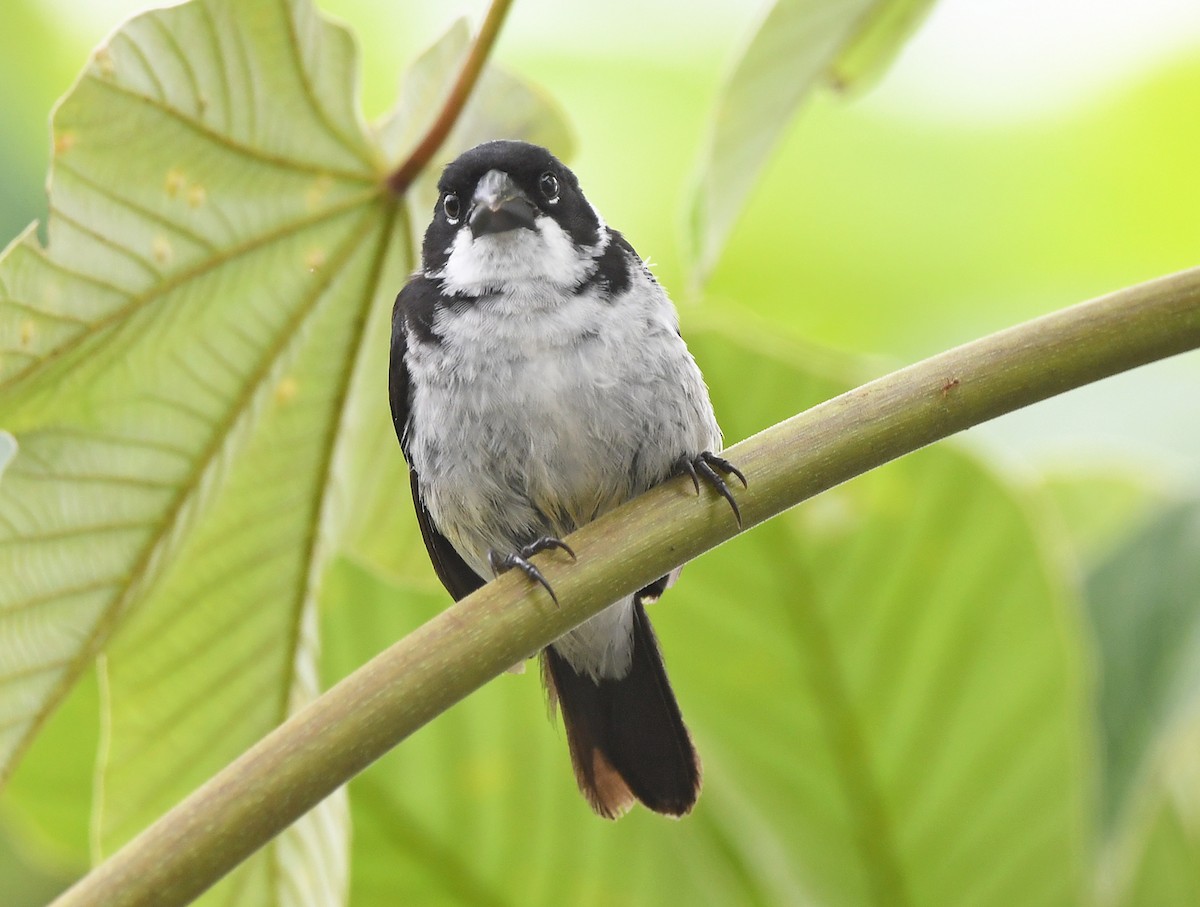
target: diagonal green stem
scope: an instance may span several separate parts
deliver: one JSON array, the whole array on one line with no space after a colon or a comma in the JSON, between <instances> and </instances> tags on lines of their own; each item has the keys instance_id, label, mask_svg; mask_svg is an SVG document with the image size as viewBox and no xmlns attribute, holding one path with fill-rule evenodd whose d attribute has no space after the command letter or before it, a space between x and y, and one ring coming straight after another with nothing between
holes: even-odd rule
<instances>
[{"instance_id":1,"label":"diagonal green stem","mask_svg":"<svg viewBox=\"0 0 1200 907\"><path fill-rule=\"evenodd\" d=\"M287 721L63 895L55 907L169 907L190 901L343 783L439 713L608 604L734 536L737 529L725 503L711 493L699 504L686 478L664 484L580 530L568 539L579 560L571 565L552 554L538 556L562 602L561 609L512 571L418 628ZM971 426L1051 396L1149 362L1200 347L1200 267L1114 293L972 342L874 381L769 428L726 452L750 479L749 489L736 491L747 528L810 497L906 453Z\"/></svg>"},{"instance_id":2,"label":"diagonal green stem","mask_svg":"<svg viewBox=\"0 0 1200 907\"><path fill-rule=\"evenodd\" d=\"M419 144L397 170L388 176L386 183L389 190L398 196L403 194L441 146L456 122L476 83L506 16L512 0L493 0L460 72L439 114Z\"/></svg>"}]
</instances>

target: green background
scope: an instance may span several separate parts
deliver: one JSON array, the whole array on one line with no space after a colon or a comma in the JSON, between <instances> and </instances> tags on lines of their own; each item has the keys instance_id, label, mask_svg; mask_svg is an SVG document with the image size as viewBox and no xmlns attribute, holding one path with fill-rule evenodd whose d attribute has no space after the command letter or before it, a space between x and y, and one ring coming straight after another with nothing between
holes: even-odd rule
<instances>
[{"instance_id":1,"label":"green background","mask_svg":"<svg viewBox=\"0 0 1200 907\"><path fill-rule=\"evenodd\" d=\"M1196 490L1200 481L1200 361L1193 355L1139 370L1018 414L845 486L700 560L654 614L681 701L706 763L706 791L697 815L676 826L637 812L614 827L592 820L571 786L561 734L546 722L534 676L501 678L419 734L353 785L353 903L661 903L668 895L705 903L1055 903L1188 904L1200 896L1199 671ZM1200 49L1163 55L1122 79L1050 110L1030 96L1028 114L949 116L889 88L922 47L915 42L874 92L851 100L823 92L806 106L768 165L707 288L693 287L681 249L683 213L717 91L754 19L721 14L737 28L701 27L667 3L646 14L675 27L653 37L618 20L637 8L578 11L563 42L517 0L496 58L557 101L577 137L573 164L592 202L648 258L679 304L685 331L708 377L727 438L734 441L854 383L985 333L1118 287L1194 265L1200 245ZM0 800L0 883L10 904L38 904L86 867L100 696L90 674L59 711ZM10 0L0 14L0 234L8 238L45 213L47 115L107 28L63 5ZM335 680L446 603L409 534L372 539L334 563L322 601L325 680ZM406 12L401 4L323 2L358 34L365 63L364 106L372 117L390 108L401 69L439 34L447 13Z\"/></svg>"}]
</instances>

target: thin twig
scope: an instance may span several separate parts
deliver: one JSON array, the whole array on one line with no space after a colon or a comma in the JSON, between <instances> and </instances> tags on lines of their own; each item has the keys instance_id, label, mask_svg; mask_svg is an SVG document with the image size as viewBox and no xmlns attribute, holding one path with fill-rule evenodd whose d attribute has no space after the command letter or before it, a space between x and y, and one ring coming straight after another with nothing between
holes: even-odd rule
<instances>
[{"instance_id":1,"label":"thin twig","mask_svg":"<svg viewBox=\"0 0 1200 907\"><path fill-rule=\"evenodd\" d=\"M493 0L476 38L442 109L421 141L399 168L388 177L386 183L390 191L397 195L404 193L442 145L459 117L472 91L501 28L513 0Z\"/></svg>"}]
</instances>

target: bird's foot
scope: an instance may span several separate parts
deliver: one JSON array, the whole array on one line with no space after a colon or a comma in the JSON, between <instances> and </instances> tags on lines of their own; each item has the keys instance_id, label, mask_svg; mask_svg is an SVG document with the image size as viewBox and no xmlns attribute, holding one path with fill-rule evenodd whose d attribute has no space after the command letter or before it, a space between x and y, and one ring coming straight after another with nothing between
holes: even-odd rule
<instances>
[{"instance_id":1,"label":"bird's foot","mask_svg":"<svg viewBox=\"0 0 1200 907\"><path fill-rule=\"evenodd\" d=\"M575 553L566 543L559 539L551 537L542 537L525 546L515 553L502 554L492 549L488 554L488 562L495 576L515 568L521 570L529 579L538 583L548 592L557 607L559 603L556 594L543 573L528 559L537 553L552 549L561 549L575 559Z\"/></svg>"},{"instance_id":2,"label":"bird's foot","mask_svg":"<svg viewBox=\"0 0 1200 907\"><path fill-rule=\"evenodd\" d=\"M677 474L690 476L698 496L700 492L701 477L729 503L739 527L743 525L739 507L730 489L725 477L720 473L736 476L744 488L749 486L744 474L735 466L727 460L709 451L705 451L694 457L682 456L676 465Z\"/></svg>"}]
</instances>

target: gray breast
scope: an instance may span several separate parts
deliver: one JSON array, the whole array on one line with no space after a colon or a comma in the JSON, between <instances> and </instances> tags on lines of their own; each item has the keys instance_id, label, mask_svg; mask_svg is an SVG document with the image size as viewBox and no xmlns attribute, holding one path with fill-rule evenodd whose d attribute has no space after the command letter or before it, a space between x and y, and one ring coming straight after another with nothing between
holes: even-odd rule
<instances>
[{"instance_id":1,"label":"gray breast","mask_svg":"<svg viewBox=\"0 0 1200 907\"><path fill-rule=\"evenodd\" d=\"M434 325L440 340L423 342L410 333L408 359L413 395L409 447L425 504L438 527L476 570L487 576L486 551L514 549L543 534L562 536L665 478L681 455L720 448L720 436L700 373L677 332L674 309L659 285L642 277L615 303L592 294L496 296L440 311Z\"/></svg>"}]
</instances>

